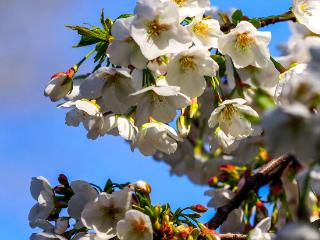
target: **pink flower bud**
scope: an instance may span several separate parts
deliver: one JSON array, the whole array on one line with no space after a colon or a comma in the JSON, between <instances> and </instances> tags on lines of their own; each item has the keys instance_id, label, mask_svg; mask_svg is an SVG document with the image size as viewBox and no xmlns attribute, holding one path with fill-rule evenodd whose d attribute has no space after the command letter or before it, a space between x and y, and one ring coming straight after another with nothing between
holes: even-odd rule
<instances>
[{"instance_id":1,"label":"pink flower bud","mask_svg":"<svg viewBox=\"0 0 320 240\"><path fill-rule=\"evenodd\" d=\"M58 101L67 95L72 90L73 86L72 78L74 74L74 70L68 70L67 73L63 72L58 73L52 76L51 80L45 89L44 94L46 96L50 98L52 102L54 102Z\"/></svg>"}]
</instances>

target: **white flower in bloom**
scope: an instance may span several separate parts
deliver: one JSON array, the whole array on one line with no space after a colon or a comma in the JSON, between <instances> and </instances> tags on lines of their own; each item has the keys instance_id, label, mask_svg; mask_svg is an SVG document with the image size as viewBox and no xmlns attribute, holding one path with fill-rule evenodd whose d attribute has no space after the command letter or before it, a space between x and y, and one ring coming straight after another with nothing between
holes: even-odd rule
<instances>
[{"instance_id":1,"label":"white flower in bloom","mask_svg":"<svg viewBox=\"0 0 320 240\"><path fill-rule=\"evenodd\" d=\"M203 94L204 90L206 87L206 82L203 76L215 76L217 71L219 67L217 63L210 57L210 52L206 49L194 48L190 49L180 53L172 59L168 66L167 81L169 85L176 86L180 86L181 92L185 94L190 97L197 97Z\"/></svg>"},{"instance_id":2,"label":"white flower in bloom","mask_svg":"<svg viewBox=\"0 0 320 240\"><path fill-rule=\"evenodd\" d=\"M234 197L235 193L227 189L213 189L205 192L205 195L208 196L212 197L208 203L208 207L212 207L216 209L222 206L228 201L232 199Z\"/></svg>"},{"instance_id":3,"label":"white flower in bloom","mask_svg":"<svg viewBox=\"0 0 320 240\"><path fill-rule=\"evenodd\" d=\"M290 69L286 72L280 75L280 80L276 88L275 97L280 104L283 105L298 103L303 104L307 106L311 106L314 102L320 95L320 83L319 79L311 75L307 70L307 64L298 64L298 65Z\"/></svg>"},{"instance_id":4,"label":"white flower in bloom","mask_svg":"<svg viewBox=\"0 0 320 240\"><path fill-rule=\"evenodd\" d=\"M142 126L140 131L134 140L131 146L132 150L137 146L142 154L146 156L152 156L158 151L168 154L173 154L177 149L177 141L181 141L181 139L173 128L165 124L159 123L147 123Z\"/></svg>"},{"instance_id":5,"label":"white flower in bloom","mask_svg":"<svg viewBox=\"0 0 320 240\"><path fill-rule=\"evenodd\" d=\"M70 101L63 104L58 107L61 108L73 108L73 110L69 111L66 116L66 124L69 126L78 126L82 122L84 126L88 132L87 137L90 139L96 139L100 134L104 123L103 120L103 116L100 110L100 106L96 104L95 100L90 101L85 99L81 99L83 100Z\"/></svg>"},{"instance_id":6,"label":"white flower in bloom","mask_svg":"<svg viewBox=\"0 0 320 240\"><path fill-rule=\"evenodd\" d=\"M148 215L136 210L130 210L126 212L125 219L119 221L117 225L117 234L119 239L122 240L152 240L153 238L153 229L151 221Z\"/></svg>"},{"instance_id":7,"label":"white flower in bloom","mask_svg":"<svg viewBox=\"0 0 320 240\"><path fill-rule=\"evenodd\" d=\"M44 221L38 225L36 226L44 230L43 232L39 233L35 233L31 235L30 240L67 240L66 238L60 235L65 233L69 227L69 220L67 219L59 218L55 221L55 225L53 225L48 221Z\"/></svg>"},{"instance_id":8,"label":"white flower in bloom","mask_svg":"<svg viewBox=\"0 0 320 240\"><path fill-rule=\"evenodd\" d=\"M125 116L118 115L118 116L114 114L109 114L104 116L104 125L102 130L101 131L101 135L103 135L107 133L115 136L119 136L119 135L125 139L126 140L130 140L130 141L134 139L138 131L137 127L134 124L134 123L133 119L125 117Z\"/></svg>"},{"instance_id":9,"label":"white flower in bloom","mask_svg":"<svg viewBox=\"0 0 320 240\"><path fill-rule=\"evenodd\" d=\"M293 0L293 6L292 10L299 23L303 24L313 32L319 34L320 34L320 24L319 26L320 18L320 2L317 0Z\"/></svg>"},{"instance_id":10,"label":"white flower in bloom","mask_svg":"<svg viewBox=\"0 0 320 240\"><path fill-rule=\"evenodd\" d=\"M239 69L236 71L239 73L240 77L241 80L254 86L257 86L267 91L272 95L274 95L274 92L277 85L279 81L279 73L272 62L273 61L269 61L267 65L265 67L261 68L253 67L254 66L249 66L245 68Z\"/></svg>"},{"instance_id":11,"label":"white flower in bloom","mask_svg":"<svg viewBox=\"0 0 320 240\"><path fill-rule=\"evenodd\" d=\"M81 220L87 228L95 230L98 237L106 240L112 238L116 236L116 225L118 221L124 218L125 212L129 209L131 200L131 194L128 188L111 194L104 193L100 193L94 202L88 203L82 213Z\"/></svg>"},{"instance_id":12,"label":"white flower in bloom","mask_svg":"<svg viewBox=\"0 0 320 240\"><path fill-rule=\"evenodd\" d=\"M241 21L234 30L233 29L228 33L218 38L218 48L221 53L229 55L231 57L236 68L242 68L246 67L250 65L261 68L265 66L270 60L270 54L268 46L270 42L271 38L271 32L261 32L256 29L252 24L246 21Z\"/></svg>"},{"instance_id":13,"label":"white flower in bloom","mask_svg":"<svg viewBox=\"0 0 320 240\"><path fill-rule=\"evenodd\" d=\"M135 12L136 16L134 18L131 29L131 35L140 47L143 54L149 61L162 55L170 53L177 53L187 49L191 46L192 42L191 37L187 30L182 26L180 25L179 16L179 9L173 2L165 2L150 0L139 0L136 5Z\"/></svg>"},{"instance_id":14,"label":"white flower in bloom","mask_svg":"<svg viewBox=\"0 0 320 240\"><path fill-rule=\"evenodd\" d=\"M158 121L166 123L174 119L176 115L176 110L181 108L185 108L191 104L191 100L185 95L179 92L180 87L166 86L151 86L143 89L131 95L137 99L137 108L135 118L136 125L140 126L145 123L149 122L150 118L151 117Z\"/></svg>"},{"instance_id":15,"label":"white flower in bloom","mask_svg":"<svg viewBox=\"0 0 320 240\"><path fill-rule=\"evenodd\" d=\"M83 97L90 99L96 99L102 96L103 103L107 109L117 114L121 114L126 112L130 106L131 101L130 100L129 95L134 92L134 87L131 75L129 69L123 68L101 67L87 78L84 83L81 84L80 89Z\"/></svg>"},{"instance_id":16,"label":"white flower in bloom","mask_svg":"<svg viewBox=\"0 0 320 240\"><path fill-rule=\"evenodd\" d=\"M239 140L238 142L234 137L230 135L226 135L221 129L217 129L216 133L212 140L213 140L211 144L211 148L216 149L217 147L218 146L222 148L224 153L229 154L236 150L239 144Z\"/></svg>"},{"instance_id":17,"label":"white flower in bloom","mask_svg":"<svg viewBox=\"0 0 320 240\"><path fill-rule=\"evenodd\" d=\"M259 117L258 113L249 106L245 104L246 100L240 98L236 98L238 99L227 100L220 104L218 108L213 111L208 121L209 127L213 128L218 124L220 128L227 136L229 135L233 137L237 140L239 140L247 137L251 134L253 130L251 126L251 122L245 117L249 116L257 118Z\"/></svg>"},{"instance_id":18,"label":"white flower in bloom","mask_svg":"<svg viewBox=\"0 0 320 240\"><path fill-rule=\"evenodd\" d=\"M318 240L320 239L320 235L319 230L315 228L310 225L303 223L290 223L280 230L277 235L275 239L276 240Z\"/></svg>"},{"instance_id":19,"label":"white flower in bloom","mask_svg":"<svg viewBox=\"0 0 320 240\"><path fill-rule=\"evenodd\" d=\"M271 227L271 219L269 218L265 218L256 225L254 229L250 232L248 240L270 240L274 238L274 234L268 233Z\"/></svg>"},{"instance_id":20,"label":"white flower in bloom","mask_svg":"<svg viewBox=\"0 0 320 240\"><path fill-rule=\"evenodd\" d=\"M30 187L30 191L32 196L38 203L34 205L30 211L29 216L28 215L30 225L32 228L36 227L48 218L51 212L53 211L54 207L54 194L51 186L47 179L44 179L46 178L39 176L41 177L32 178L31 184Z\"/></svg>"},{"instance_id":21,"label":"white flower in bloom","mask_svg":"<svg viewBox=\"0 0 320 240\"><path fill-rule=\"evenodd\" d=\"M209 7L210 9L210 1L208 0L161 0L164 1L170 1L175 3L179 8L180 21L184 20L187 17L202 17L205 12Z\"/></svg>"},{"instance_id":22,"label":"white flower in bloom","mask_svg":"<svg viewBox=\"0 0 320 240\"><path fill-rule=\"evenodd\" d=\"M74 193L68 203L68 212L69 216L78 220L81 218L81 214L86 204L95 200L98 194L96 190L88 183L84 181L72 181L70 185Z\"/></svg>"},{"instance_id":23,"label":"white flower in bloom","mask_svg":"<svg viewBox=\"0 0 320 240\"><path fill-rule=\"evenodd\" d=\"M193 39L193 41L196 46L203 47L208 49L213 48L217 48L218 44L218 38L223 34L220 29L220 25L218 21L214 19L199 19L195 18L190 24L186 26L186 27L191 34Z\"/></svg>"},{"instance_id":24,"label":"white flower in bloom","mask_svg":"<svg viewBox=\"0 0 320 240\"><path fill-rule=\"evenodd\" d=\"M52 77L50 82L49 82L47 87L45 88L44 95L50 98L52 102L54 102L58 101L64 97L69 93L73 90L72 89L73 85L72 80L68 75L67 73L62 72L52 76Z\"/></svg>"},{"instance_id":25,"label":"white flower in bloom","mask_svg":"<svg viewBox=\"0 0 320 240\"><path fill-rule=\"evenodd\" d=\"M143 55L139 47L130 35L130 30L132 22L135 17L130 17L126 18L123 18L116 20L112 27L112 35L116 39L112 41L108 48L107 52L109 56L111 63L120 66L127 67L131 65L137 68L142 68L146 67L147 59Z\"/></svg>"}]
</instances>

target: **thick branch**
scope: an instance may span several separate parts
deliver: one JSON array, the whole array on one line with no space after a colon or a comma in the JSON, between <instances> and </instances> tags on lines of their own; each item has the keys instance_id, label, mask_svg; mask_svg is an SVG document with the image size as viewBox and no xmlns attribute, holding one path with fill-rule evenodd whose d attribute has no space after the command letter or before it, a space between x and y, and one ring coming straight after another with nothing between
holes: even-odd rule
<instances>
[{"instance_id":1,"label":"thick branch","mask_svg":"<svg viewBox=\"0 0 320 240\"><path fill-rule=\"evenodd\" d=\"M267 184L272 180L276 178L281 176L282 172L283 172L290 162L294 160L294 156L281 156L281 157L274 159L270 161L264 166L255 174L247 179L245 183L237 192L233 199L232 199L225 205L217 209L215 216L206 224L210 229L216 229L223 224L223 223L227 218L230 212L240 207L241 203L246 199L251 191L256 191L261 187Z\"/></svg>"},{"instance_id":2,"label":"thick branch","mask_svg":"<svg viewBox=\"0 0 320 240\"><path fill-rule=\"evenodd\" d=\"M248 236L247 235L239 234L235 234L229 233L227 234L220 234L219 236L221 240L246 240Z\"/></svg>"}]
</instances>

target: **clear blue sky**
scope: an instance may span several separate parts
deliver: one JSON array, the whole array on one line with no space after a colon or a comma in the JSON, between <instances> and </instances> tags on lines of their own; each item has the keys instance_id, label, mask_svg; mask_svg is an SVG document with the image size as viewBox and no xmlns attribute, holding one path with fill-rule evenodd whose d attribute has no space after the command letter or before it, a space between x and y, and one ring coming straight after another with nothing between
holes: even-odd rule
<instances>
[{"instance_id":1,"label":"clear blue sky","mask_svg":"<svg viewBox=\"0 0 320 240\"><path fill-rule=\"evenodd\" d=\"M64 28L64 25L74 25L86 22L94 24L98 22L101 8L105 8L105 14L113 19L123 13L131 13L135 4L135 0L76 0L60 0L50 1L32 0L24 1L14 0L8 1L0 0L0 52L0 94L1 98L0 129L0 181L2 188L0 192L0 213L1 239L19 240L27 239L32 231L28 226L27 217L29 210L34 203L29 194L29 183L32 176L44 175L55 185L58 173L66 173L71 180L83 179L102 185L108 177L118 182L124 182L142 179L146 180L152 185L154 202L162 203L170 202L173 207L186 206L195 203L207 204L208 199L202 195L207 188L193 185L185 178L170 176L167 166L142 156L137 152L131 153L129 146L119 138L111 137L106 137L97 141L88 141L82 128L70 128L64 125L65 111L55 109L55 105L43 97L43 89L52 74L65 70L83 56L88 49L73 49L69 48L79 40L75 34ZM280 13L287 11L291 4L291 0L217 0L212 2L223 9L231 7L241 8L249 16L256 16L260 17ZM276 45L286 40L288 36L287 24L281 24L269 28L273 31L272 52L277 55ZM87 64L84 69L89 69L93 65Z\"/></svg>"}]
</instances>

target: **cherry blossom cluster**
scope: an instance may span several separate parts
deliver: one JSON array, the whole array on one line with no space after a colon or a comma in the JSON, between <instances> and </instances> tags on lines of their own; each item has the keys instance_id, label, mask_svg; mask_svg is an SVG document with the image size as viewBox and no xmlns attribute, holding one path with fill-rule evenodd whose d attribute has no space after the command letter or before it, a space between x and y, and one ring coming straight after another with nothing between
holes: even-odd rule
<instances>
[{"instance_id":1,"label":"cherry blossom cluster","mask_svg":"<svg viewBox=\"0 0 320 240\"><path fill-rule=\"evenodd\" d=\"M209 0L138 0L133 14L124 14L113 20L101 15L101 27L67 26L76 31L82 38L76 47L95 46L79 63L64 72L54 75L45 90L45 94L54 102L62 101L57 108L67 109L66 125L78 127L81 123L87 131L87 137L93 140L106 135L119 136L130 143L132 151L137 148L142 154L167 163L172 173L180 176L187 175L192 182L203 185L208 183L214 188L205 193L213 197L208 206L218 209L233 198L248 178L258 172L264 164L279 156L292 155L295 159L278 178L270 181L268 199L263 199L256 189L239 207L231 212L219 231L226 233L251 233L247 236L252 239L301 239L289 237L294 231L297 237L303 229L309 229L309 225L299 225L291 223L302 220L313 222L319 219L320 178L320 0L293 0L292 7L282 14L266 17L249 18L239 8L224 12L211 5ZM150 239L160 232L167 234L163 239L202 239L206 231L204 225L187 224L189 231L177 221L170 218L172 211L165 208L148 210L143 203L137 209L131 204L141 195L132 198L133 192L121 184L120 191L97 191L88 183L79 182L80 186L64 186L62 194L71 202L66 203L70 217L83 225L77 230L70 230L74 239L110 239L116 236L120 239ZM280 45L281 57L273 57L270 53L271 32L263 31L263 27L285 21L289 22L292 34L287 42ZM39 203L31 216L42 206L51 205L57 210L55 196L44 179L37 181L48 190L46 194L32 194ZM168 211L169 221L166 226L157 227L150 211ZM93 53L96 66L89 74L78 74L79 68ZM57 234L54 229L67 221L53 217L51 208L42 219L56 220L56 227L52 225L41 234ZM78 197L81 206L75 216L72 212L73 198L84 189L90 192ZM119 205L117 211L106 214L99 207L109 205L114 197ZM94 219L101 215L108 218L120 210L121 221ZM130 222L139 218L146 225L130 228ZM143 237L133 237L132 228L145 230ZM271 215L264 203L272 204L273 210ZM211 239L218 239L218 235L209 231ZM184 237L174 235L181 229ZM30 220L32 226L43 226L35 222ZM62 237L69 239L65 231ZM94 230L93 236L89 230Z\"/></svg>"},{"instance_id":2,"label":"cherry blossom cluster","mask_svg":"<svg viewBox=\"0 0 320 240\"><path fill-rule=\"evenodd\" d=\"M207 208L201 205L195 205L182 209L178 209L174 212L171 211L169 204L161 205L152 205L150 197L151 188L149 184L144 181L139 181L129 184L116 184L109 179L103 189L96 185L80 180L69 183L68 178L64 175L60 175L58 179L61 184L53 188L45 177L36 177L32 179L30 188L32 196L37 202L31 210L29 216L29 221L32 228L40 228L43 232L31 234L30 240L66 240L70 239L77 240L106 240L111 239L134 240L171 239L182 240L197 239L199 238L211 240L220 240L219 235L215 231L210 230L197 220L203 213L207 211Z\"/></svg>"}]
</instances>

